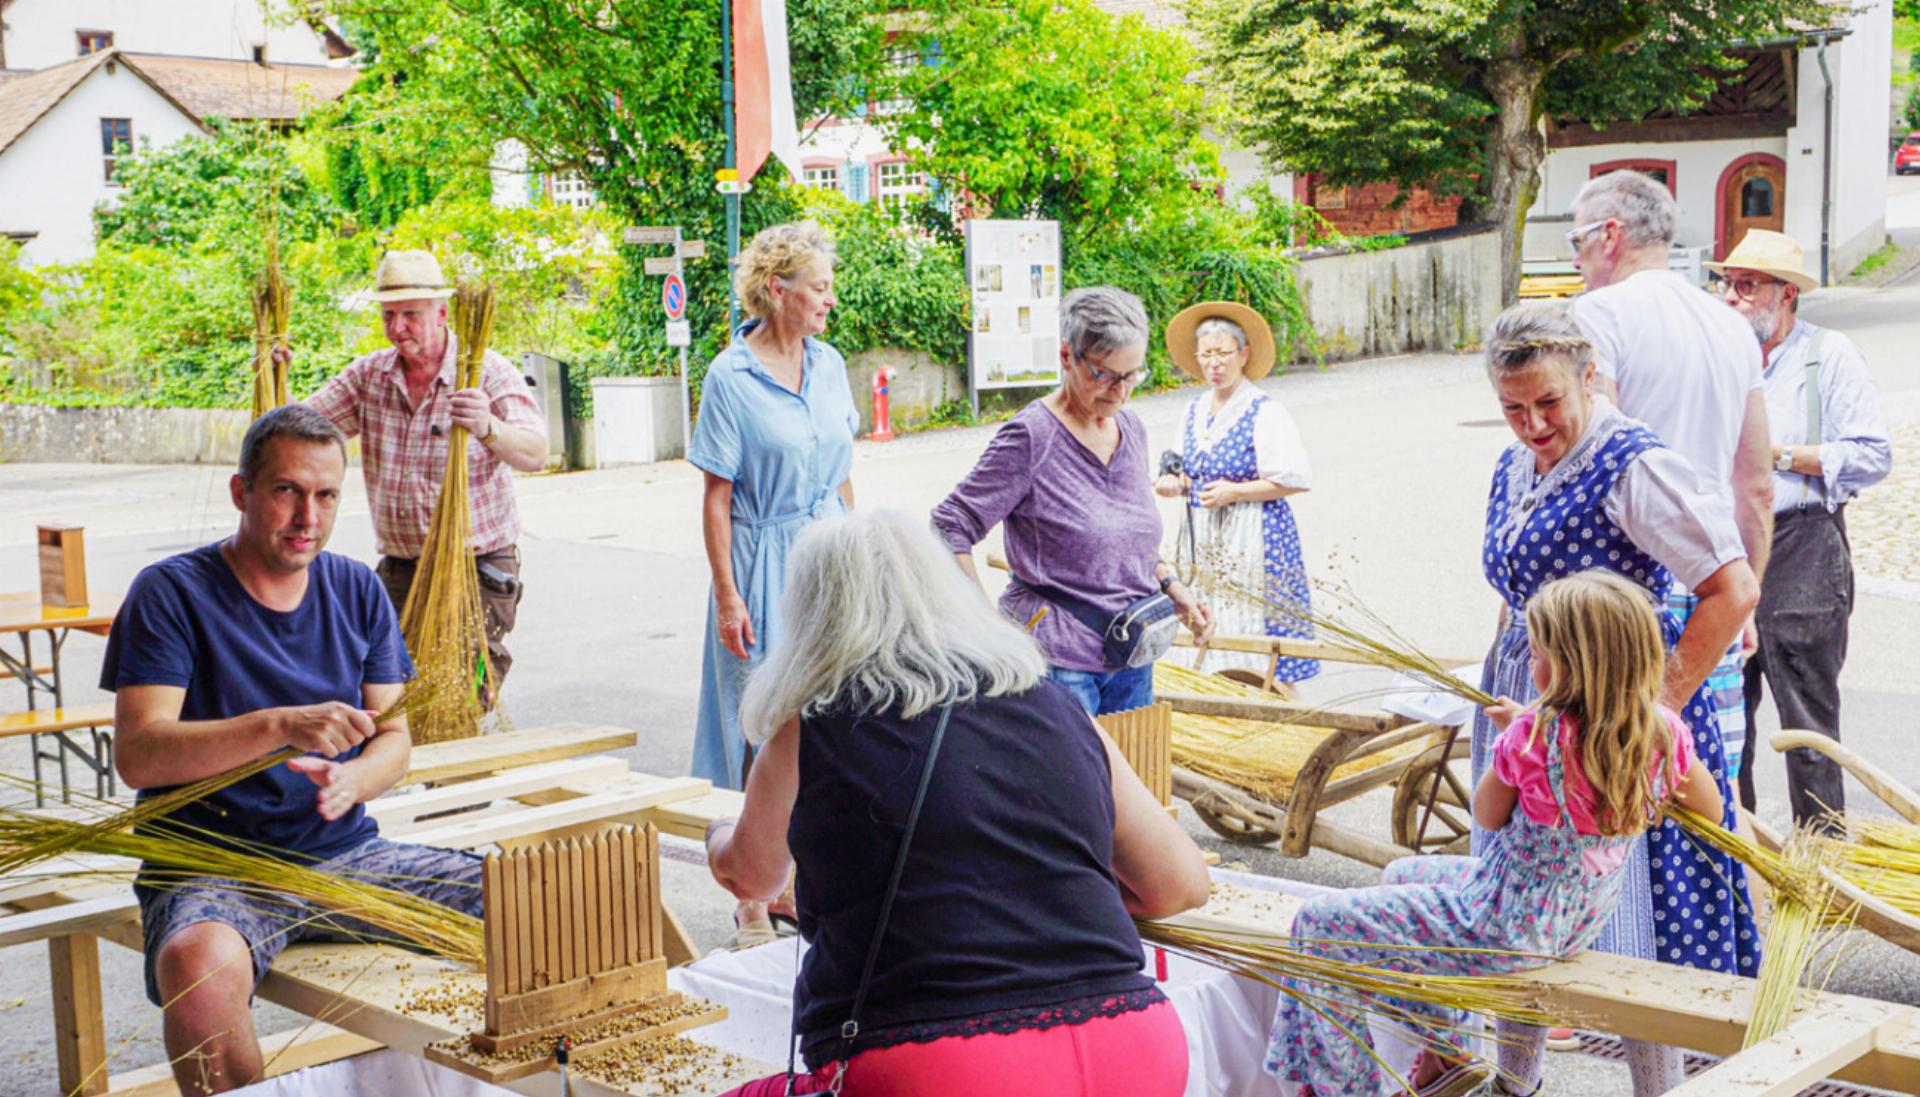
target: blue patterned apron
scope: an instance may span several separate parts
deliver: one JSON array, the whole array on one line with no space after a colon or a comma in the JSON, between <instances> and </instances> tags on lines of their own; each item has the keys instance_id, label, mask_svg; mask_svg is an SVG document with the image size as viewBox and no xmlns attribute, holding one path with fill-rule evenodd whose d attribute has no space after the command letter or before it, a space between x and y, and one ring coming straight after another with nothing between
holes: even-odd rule
<instances>
[{"instance_id":1,"label":"blue patterned apron","mask_svg":"<svg viewBox=\"0 0 1920 1097\"><path fill-rule=\"evenodd\" d=\"M1294 517L1286 499L1241 503L1210 510L1200 506L1199 489L1216 480L1243 483L1260 479L1253 436L1255 420L1269 397L1257 392L1226 432L1209 447L1201 449L1198 423L1212 394L1197 395L1186 416L1183 444L1185 466L1192 488L1188 503L1207 543L1222 540L1231 556L1260 566L1244 581L1266 591L1269 597L1305 608L1311 606L1311 594ZM1310 623L1290 617L1260 614L1260 624L1266 635L1311 639L1315 631ZM1319 673L1318 660L1283 657L1278 659L1274 677L1281 682L1299 682ZM1248 522L1247 508L1257 508L1258 525Z\"/></svg>"},{"instance_id":2,"label":"blue patterned apron","mask_svg":"<svg viewBox=\"0 0 1920 1097\"><path fill-rule=\"evenodd\" d=\"M1657 605L1664 606L1674 579L1665 567L1635 546L1605 512L1604 502L1623 472L1640 453L1663 444L1650 430L1622 415L1596 413L1596 420L1572 450L1544 477L1535 473L1532 454L1518 442L1504 451L1495 470L1488 504L1483 559L1485 576L1506 603L1506 627L1488 655L1481 686L1489 692L1527 702L1536 695L1528 665L1530 654L1524 612L1527 600L1545 583L1585 569L1606 568L1645 587ZM1694 842L1669 821L1637 841L1628 861L1622 901L1594 947L1607 952L1743 975L1757 972L1760 952L1743 870L1736 861ZM1708 765L1721 789L1730 828L1735 805L1710 691L1703 683L1680 714L1694 735L1697 757ZM1473 778L1476 783L1491 764L1491 746L1498 733L1481 713L1475 719L1472 747ZM1670 652L1682 630L1678 618L1663 612L1663 630ZM1482 849L1487 833L1474 829L1474 850Z\"/></svg>"},{"instance_id":3,"label":"blue patterned apron","mask_svg":"<svg viewBox=\"0 0 1920 1097\"><path fill-rule=\"evenodd\" d=\"M1494 832L1480 857L1428 856L1404 858L1387 866L1384 886L1327 893L1310 900L1295 917L1291 932L1303 949L1341 961L1436 975L1489 975L1532 968L1579 953L1595 940L1622 891L1623 872L1616 853L1611 868L1600 873L1588 868L1588 853L1616 850L1635 840L1582 834L1573 829L1564 788L1562 725L1555 719L1545 729L1548 777L1561 816L1554 827L1534 823L1517 802L1507 825ZM1311 1086L1316 1097L1373 1097L1389 1091L1360 1008L1369 1004L1425 1044L1463 1055L1469 1015L1439 1006L1396 999L1363 999L1349 991L1288 980L1291 989L1310 997L1312 1004L1283 993L1271 1030L1265 1069L1284 1080ZM1501 1022L1500 1039L1518 1038L1521 1027ZM1474 953L1437 949L1481 949Z\"/></svg>"}]
</instances>

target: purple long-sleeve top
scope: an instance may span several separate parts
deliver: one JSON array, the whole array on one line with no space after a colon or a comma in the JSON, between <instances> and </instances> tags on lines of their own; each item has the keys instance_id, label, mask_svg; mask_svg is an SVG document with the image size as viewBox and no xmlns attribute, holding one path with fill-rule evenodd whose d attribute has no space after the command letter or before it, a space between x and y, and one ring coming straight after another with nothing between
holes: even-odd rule
<instances>
[{"instance_id":1,"label":"purple long-sleeve top","mask_svg":"<svg viewBox=\"0 0 1920 1097\"><path fill-rule=\"evenodd\" d=\"M1145 426L1136 414L1123 408L1116 417L1122 441L1110 462L1103 464L1037 399L1000 428L971 472L932 513L932 523L952 552L969 554L995 524L1004 522L1005 555L1015 577L1063 589L1111 615L1159 589L1154 572L1160 556L1161 520L1152 494ZM1099 672L1114 670L1103 663L1100 637L1067 612L1054 606L1037 627L1035 637L1052 665L1068 669ZM1006 616L1024 626L1047 601L1016 582L1003 595L999 605Z\"/></svg>"}]
</instances>

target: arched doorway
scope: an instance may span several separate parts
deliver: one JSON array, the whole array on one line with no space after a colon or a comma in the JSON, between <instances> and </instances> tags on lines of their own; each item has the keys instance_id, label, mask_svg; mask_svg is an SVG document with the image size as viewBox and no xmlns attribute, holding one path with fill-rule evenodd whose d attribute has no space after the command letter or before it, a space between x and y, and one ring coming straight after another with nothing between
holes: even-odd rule
<instances>
[{"instance_id":1,"label":"arched doorway","mask_svg":"<svg viewBox=\"0 0 1920 1097\"><path fill-rule=\"evenodd\" d=\"M1782 232L1784 224L1784 199L1785 165L1779 157L1763 153L1754 153L1735 159L1721 175L1717 191L1715 256L1721 260L1742 239L1748 230L1756 228Z\"/></svg>"}]
</instances>

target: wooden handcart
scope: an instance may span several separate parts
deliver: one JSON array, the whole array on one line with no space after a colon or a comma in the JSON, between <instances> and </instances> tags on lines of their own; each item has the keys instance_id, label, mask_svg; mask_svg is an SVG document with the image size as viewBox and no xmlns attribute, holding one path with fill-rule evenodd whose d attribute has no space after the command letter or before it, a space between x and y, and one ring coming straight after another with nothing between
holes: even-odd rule
<instances>
[{"instance_id":1,"label":"wooden handcart","mask_svg":"<svg viewBox=\"0 0 1920 1097\"><path fill-rule=\"evenodd\" d=\"M1208 676L1191 669L1195 652L1181 647L1155 666L1156 699L1171 703L1174 714L1172 790L1215 832L1235 843L1261 845L1276 842L1288 856L1301 857L1319 847L1380 867L1412 853L1466 853L1470 836L1471 792L1450 764L1469 755L1470 741L1460 729L1419 721L1377 709L1313 705L1275 695L1271 682L1240 671ZM1394 786L1390 843L1319 817L1322 810L1386 785ZM1214 637L1207 649L1365 664L1369 661L1345 649L1316 641L1269 637Z\"/></svg>"}]
</instances>

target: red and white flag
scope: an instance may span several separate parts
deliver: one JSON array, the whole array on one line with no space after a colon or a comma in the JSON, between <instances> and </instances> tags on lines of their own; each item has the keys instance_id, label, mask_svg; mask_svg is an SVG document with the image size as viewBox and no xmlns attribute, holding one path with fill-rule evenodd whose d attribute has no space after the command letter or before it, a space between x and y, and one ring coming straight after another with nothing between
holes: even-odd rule
<instances>
[{"instance_id":1,"label":"red and white flag","mask_svg":"<svg viewBox=\"0 0 1920 1097\"><path fill-rule=\"evenodd\" d=\"M785 0L732 0L737 162L740 182L750 181L771 155L779 159L796 180L802 175L791 82Z\"/></svg>"}]
</instances>

